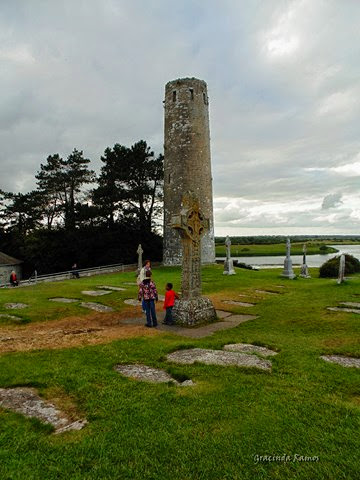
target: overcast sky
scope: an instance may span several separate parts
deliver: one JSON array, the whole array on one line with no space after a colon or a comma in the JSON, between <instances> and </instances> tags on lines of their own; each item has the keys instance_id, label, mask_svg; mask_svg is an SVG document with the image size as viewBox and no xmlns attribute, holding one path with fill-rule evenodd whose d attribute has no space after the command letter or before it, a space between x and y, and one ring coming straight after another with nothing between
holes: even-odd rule
<instances>
[{"instance_id":1,"label":"overcast sky","mask_svg":"<svg viewBox=\"0 0 360 480\"><path fill-rule=\"evenodd\" d=\"M117 142L127 145L144 138L158 154L163 151L163 100L165 82L179 77L194 76L207 81L209 90L211 141L214 188L216 234L339 233L360 233L360 0L8 0L0 0L0 189L26 192L34 187L34 174L49 154L56 153L67 156L73 148L83 149L95 169L99 169L99 158L105 148Z\"/></svg>"}]
</instances>

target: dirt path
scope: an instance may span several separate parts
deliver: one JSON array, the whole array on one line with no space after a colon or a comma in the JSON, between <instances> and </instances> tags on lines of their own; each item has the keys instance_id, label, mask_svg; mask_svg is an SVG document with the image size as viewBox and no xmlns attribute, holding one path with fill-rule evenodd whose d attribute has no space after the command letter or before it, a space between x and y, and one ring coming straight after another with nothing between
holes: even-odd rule
<instances>
[{"instance_id":1,"label":"dirt path","mask_svg":"<svg viewBox=\"0 0 360 480\"><path fill-rule=\"evenodd\" d=\"M86 316L78 317L75 316L49 322L38 323L21 326L8 326L0 327L0 353L19 351L27 351L37 349L51 349L66 348L87 345L92 345L110 342L116 339L136 337L137 336L153 336L159 334L155 329L147 329L142 324L132 325L123 324L122 322L136 315L137 318L141 317L141 312L140 308L132 308L116 313L92 313Z\"/></svg>"}]
</instances>

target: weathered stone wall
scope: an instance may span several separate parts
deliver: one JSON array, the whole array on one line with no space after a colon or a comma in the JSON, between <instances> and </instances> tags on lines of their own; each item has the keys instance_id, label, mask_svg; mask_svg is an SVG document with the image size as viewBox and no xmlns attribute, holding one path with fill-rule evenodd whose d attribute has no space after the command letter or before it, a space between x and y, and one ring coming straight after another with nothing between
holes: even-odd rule
<instances>
[{"instance_id":1,"label":"weathered stone wall","mask_svg":"<svg viewBox=\"0 0 360 480\"><path fill-rule=\"evenodd\" d=\"M165 98L164 175L164 265L171 265L181 264L182 249L179 234L170 225L171 216L180 212L182 195L187 191L193 191L200 201L200 208L205 216L210 219L210 229L202 239L202 263L215 263L215 251L213 213L212 178L211 171L210 142L207 86L204 81L193 78L185 78L168 82L165 88Z\"/></svg>"},{"instance_id":2,"label":"weathered stone wall","mask_svg":"<svg viewBox=\"0 0 360 480\"><path fill-rule=\"evenodd\" d=\"M21 278L21 266L19 265L0 265L0 286L5 285L3 284L8 284L10 279L10 275L13 270L15 271L19 281Z\"/></svg>"}]
</instances>

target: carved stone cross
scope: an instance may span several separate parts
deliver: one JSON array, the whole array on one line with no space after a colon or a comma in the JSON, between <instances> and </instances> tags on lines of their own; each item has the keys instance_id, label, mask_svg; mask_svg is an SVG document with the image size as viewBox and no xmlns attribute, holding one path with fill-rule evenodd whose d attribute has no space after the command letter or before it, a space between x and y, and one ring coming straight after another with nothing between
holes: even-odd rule
<instances>
[{"instance_id":1,"label":"carved stone cross","mask_svg":"<svg viewBox=\"0 0 360 480\"><path fill-rule=\"evenodd\" d=\"M191 193L189 192L184 195L180 214L173 216L171 226L178 231L181 237L183 250L182 265L182 297L184 300L196 298L201 296L201 237L209 228L209 219L205 218L200 210L199 200Z\"/></svg>"},{"instance_id":2,"label":"carved stone cross","mask_svg":"<svg viewBox=\"0 0 360 480\"><path fill-rule=\"evenodd\" d=\"M141 268L142 270L142 265L143 261L142 258L143 250L141 245L140 243L137 250L138 258L138 271L140 272Z\"/></svg>"}]
</instances>

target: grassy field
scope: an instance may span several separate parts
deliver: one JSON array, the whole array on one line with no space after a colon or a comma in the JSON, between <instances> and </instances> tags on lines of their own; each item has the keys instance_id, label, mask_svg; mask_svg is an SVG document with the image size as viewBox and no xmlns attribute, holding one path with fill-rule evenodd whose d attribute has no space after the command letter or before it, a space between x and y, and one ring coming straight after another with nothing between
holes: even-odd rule
<instances>
[{"instance_id":1,"label":"grassy field","mask_svg":"<svg viewBox=\"0 0 360 480\"><path fill-rule=\"evenodd\" d=\"M360 356L360 318L355 314L326 311L326 306L335 306L342 301L359 301L360 279L358 275L339 287L334 280L317 278L317 269L311 269L312 279L287 281L279 277L280 270L238 271L235 277L223 277L221 265L203 269L204 292L218 302L222 299L253 300L257 305L250 309L227 305L224 309L238 313L255 313L258 318L209 337L195 340L164 333L151 337L142 336L89 347L11 353L0 355L0 388L23 385L35 386L45 398L60 398L65 405L70 402L90 423L83 430L54 436L50 428L5 410L0 410L0 478L16 480L61 479L147 479L152 480L287 479L358 479L360 442L360 386L358 370L325 363L318 356L333 353ZM21 301L29 304L29 308L20 312L27 324L11 327L27 329L33 323L50 322L65 316L86 316L89 312L76 305L51 304L46 298L63 295L68 297L85 298L80 291L102 284L121 285L134 279L134 274L126 273L0 291L0 312L6 302ZM280 351L273 361L272 373L239 368L200 365L173 365L166 362L166 354L177 349L193 347L221 348L225 344L236 342L256 343ZM171 373L191 378L197 386L181 388L166 384L152 385L124 378L112 369L116 363L140 363L165 369ZM165 282L172 281L179 288L180 271L175 268L160 268L153 273L161 291ZM120 310L124 308L122 299L136 294L136 286L130 286L128 292L116 292L96 300ZM287 454L291 461L257 462L257 456ZM318 461L292 461L295 454L308 457L318 456ZM282 294L258 296L254 289L268 289Z\"/></svg>"},{"instance_id":2,"label":"grassy field","mask_svg":"<svg viewBox=\"0 0 360 480\"><path fill-rule=\"evenodd\" d=\"M245 256L277 256L286 254L286 243L281 243L277 244L267 244L231 245L231 252L232 256L240 257ZM320 243L309 243L307 246L307 255L334 253L337 251L334 247L327 247L326 251L319 248L326 246L324 243ZM291 246L291 251L292 255L303 255L303 243L293 243ZM216 245L216 256L226 256L226 250L224 245Z\"/></svg>"}]
</instances>

